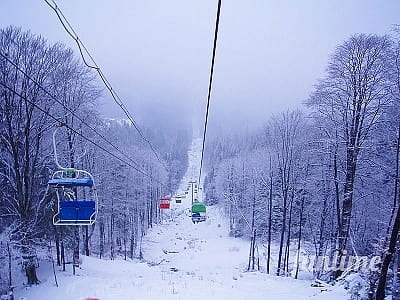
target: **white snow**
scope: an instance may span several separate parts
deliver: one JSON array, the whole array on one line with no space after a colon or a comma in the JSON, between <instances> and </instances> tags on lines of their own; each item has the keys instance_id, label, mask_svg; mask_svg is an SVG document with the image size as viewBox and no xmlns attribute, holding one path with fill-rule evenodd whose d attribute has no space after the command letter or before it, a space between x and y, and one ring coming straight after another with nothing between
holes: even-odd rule
<instances>
[{"instance_id":1,"label":"white snow","mask_svg":"<svg viewBox=\"0 0 400 300\"><path fill-rule=\"evenodd\" d=\"M189 216L189 210L191 203L191 191L186 198L182 199L182 204L173 204L171 210L165 213L163 224L154 227L143 240L143 249L144 261L102 260L92 257L82 257L82 264L75 277L69 270L65 272L57 271L59 287L55 286L51 268L47 266L39 269L39 277L43 283L27 289L21 288L16 291L16 299L35 300L82 300L90 297L103 300L120 299L191 299L195 300L228 299L271 299L275 300L316 299L348 299L345 290L340 287L333 287L325 291L312 287L310 280L296 280L284 277L278 277L259 272L246 272L249 242L228 236L228 226L217 207L207 207L208 218L206 222L194 225ZM193 144L193 148L189 153L189 167L177 194L182 194L187 187L189 181L197 179L200 159L201 139L196 139ZM201 200L201 190L199 190Z\"/></svg>"}]
</instances>

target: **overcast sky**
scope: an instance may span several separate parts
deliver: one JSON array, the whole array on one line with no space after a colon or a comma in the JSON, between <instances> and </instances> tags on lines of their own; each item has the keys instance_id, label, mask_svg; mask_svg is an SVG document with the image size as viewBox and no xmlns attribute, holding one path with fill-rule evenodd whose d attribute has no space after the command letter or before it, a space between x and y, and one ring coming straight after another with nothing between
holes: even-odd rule
<instances>
[{"instance_id":1,"label":"overcast sky","mask_svg":"<svg viewBox=\"0 0 400 300\"><path fill-rule=\"evenodd\" d=\"M280 0L223 0L210 115L211 125L219 123L253 124L268 119L268 115L290 108L300 107L307 98L318 78L322 77L333 49L355 33L368 33L385 34L390 32L392 24L400 24L400 0L338 0L332 1L314 0L310 1ZM146 117L149 111L159 118L182 117L186 115L197 121L204 118L217 0L115 0L111 1L91 0L58 0L57 3L76 30L130 110L139 120ZM52 42L62 41L77 51L75 46L62 28L54 12L42 0L0 0L0 26L15 25L42 35ZM116 105L107 94L104 98L103 114L110 117L121 116Z\"/></svg>"}]
</instances>

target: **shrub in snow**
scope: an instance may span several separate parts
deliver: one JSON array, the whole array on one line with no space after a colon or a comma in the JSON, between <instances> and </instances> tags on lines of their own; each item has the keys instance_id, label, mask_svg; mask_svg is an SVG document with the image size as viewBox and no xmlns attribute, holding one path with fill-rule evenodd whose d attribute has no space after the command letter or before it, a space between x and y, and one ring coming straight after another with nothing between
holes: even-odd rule
<instances>
[{"instance_id":1,"label":"shrub in snow","mask_svg":"<svg viewBox=\"0 0 400 300\"><path fill-rule=\"evenodd\" d=\"M243 232L239 229L233 229L229 232L229 236L234 237L236 238L241 237L243 236Z\"/></svg>"},{"instance_id":2,"label":"shrub in snow","mask_svg":"<svg viewBox=\"0 0 400 300\"><path fill-rule=\"evenodd\" d=\"M358 273L354 273L347 276L343 279L341 283L344 287L349 292L351 300L364 300L368 299L368 284L366 280Z\"/></svg>"}]
</instances>

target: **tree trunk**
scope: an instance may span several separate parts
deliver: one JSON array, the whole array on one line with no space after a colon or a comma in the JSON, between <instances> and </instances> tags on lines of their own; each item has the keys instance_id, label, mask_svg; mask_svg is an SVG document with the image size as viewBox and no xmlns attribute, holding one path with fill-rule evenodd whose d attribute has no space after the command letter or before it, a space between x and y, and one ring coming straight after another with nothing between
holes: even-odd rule
<instances>
[{"instance_id":1,"label":"tree trunk","mask_svg":"<svg viewBox=\"0 0 400 300\"><path fill-rule=\"evenodd\" d=\"M399 262L400 256L400 248L399 241L397 241L396 253L393 265L393 275L392 294L393 300L397 300L400 299L399 283L400 273L400 260Z\"/></svg>"},{"instance_id":2,"label":"tree trunk","mask_svg":"<svg viewBox=\"0 0 400 300\"><path fill-rule=\"evenodd\" d=\"M27 257L29 258L24 258L25 262L24 261L25 266L26 274L28 282L26 282L30 285L35 284L39 284L39 281L37 277L36 270L35 261L35 257Z\"/></svg>"},{"instance_id":3,"label":"tree trunk","mask_svg":"<svg viewBox=\"0 0 400 300\"><path fill-rule=\"evenodd\" d=\"M88 256L90 255L89 244L89 229L88 227L90 226L85 226L84 231L85 235L84 236L84 245L85 255Z\"/></svg>"},{"instance_id":4,"label":"tree trunk","mask_svg":"<svg viewBox=\"0 0 400 300\"><path fill-rule=\"evenodd\" d=\"M27 279L27 283L28 285L37 284L39 283L36 272L36 256L35 251L33 247L29 242L28 238L26 236L22 241L22 245L21 249L22 255L22 261L23 265ZM26 228L21 230L27 234L25 235L30 235L29 231L30 230Z\"/></svg>"},{"instance_id":5,"label":"tree trunk","mask_svg":"<svg viewBox=\"0 0 400 300\"><path fill-rule=\"evenodd\" d=\"M252 232L250 248L250 254L249 259L248 270L250 269L250 265L252 262L252 270L254 270L255 264L255 222L255 206L256 202L255 191L253 191L252 211L252 221L251 228Z\"/></svg>"},{"instance_id":6,"label":"tree trunk","mask_svg":"<svg viewBox=\"0 0 400 300\"><path fill-rule=\"evenodd\" d=\"M31 253L31 249L27 248L22 255L25 272L27 279L27 284L29 285L38 284L39 282L36 272L36 256Z\"/></svg>"},{"instance_id":7,"label":"tree trunk","mask_svg":"<svg viewBox=\"0 0 400 300\"><path fill-rule=\"evenodd\" d=\"M316 272L316 277L319 279L324 268L324 265L325 261L323 260L321 261L321 265L318 264L320 263L319 258L323 257L326 238L325 232L325 228L327 215L327 208L329 193L326 189L326 187L324 187L324 193L323 198L324 196L323 206L321 214L321 217L320 226L318 244L317 249L316 258L314 265L314 269ZM326 184L326 182L323 183Z\"/></svg>"},{"instance_id":8,"label":"tree trunk","mask_svg":"<svg viewBox=\"0 0 400 300\"><path fill-rule=\"evenodd\" d=\"M295 277L293 278L297 279L298 277L300 261L299 262L300 258L301 242L302 235L303 221L304 202L305 202L304 196L302 196L301 201L300 211L299 222L299 234L298 238L297 251L296 266Z\"/></svg>"},{"instance_id":9,"label":"tree trunk","mask_svg":"<svg viewBox=\"0 0 400 300\"><path fill-rule=\"evenodd\" d=\"M56 228L57 227L53 225L55 232L55 242L56 252L56 256L57 266L61 266L60 249L60 237L58 232Z\"/></svg>"},{"instance_id":10,"label":"tree trunk","mask_svg":"<svg viewBox=\"0 0 400 300\"><path fill-rule=\"evenodd\" d=\"M288 230L286 242L285 252L284 259L284 264L283 269L285 273L286 271L286 276L288 276L289 272L289 267L290 247L291 230L292 216L292 212L294 195L292 191L290 202L289 211Z\"/></svg>"},{"instance_id":11,"label":"tree trunk","mask_svg":"<svg viewBox=\"0 0 400 300\"><path fill-rule=\"evenodd\" d=\"M353 142L351 145L348 145L346 167L346 179L344 189L344 198L342 208L341 218L339 230L338 241L338 258L337 263L340 263L347 246L347 242L349 234L351 218L352 214L353 198L354 184L356 168L356 154L354 148L355 146ZM337 278L343 273L338 266L335 274L335 278Z\"/></svg>"},{"instance_id":12,"label":"tree trunk","mask_svg":"<svg viewBox=\"0 0 400 300\"><path fill-rule=\"evenodd\" d=\"M135 220L133 216L130 217L131 223L130 225L131 227L130 247L130 258L133 259L134 257L134 252L136 247L135 230ZM134 211L133 213L135 213Z\"/></svg>"},{"instance_id":13,"label":"tree trunk","mask_svg":"<svg viewBox=\"0 0 400 300\"><path fill-rule=\"evenodd\" d=\"M270 177L270 181L269 198L268 209L269 213L268 220L268 237L267 256L267 272L269 275L270 271L270 265L271 251L271 247L272 227L272 210L273 190L273 177L272 172L271 170ZM272 168L271 163L271 159L270 162L270 168Z\"/></svg>"},{"instance_id":14,"label":"tree trunk","mask_svg":"<svg viewBox=\"0 0 400 300\"><path fill-rule=\"evenodd\" d=\"M7 242L7 246L8 262L8 285L11 289L12 285L12 254L10 244L11 243Z\"/></svg>"},{"instance_id":15,"label":"tree trunk","mask_svg":"<svg viewBox=\"0 0 400 300\"><path fill-rule=\"evenodd\" d=\"M65 242L61 241L61 257L60 255L62 265L63 267L63 271L66 271L65 253L64 243Z\"/></svg>"},{"instance_id":16,"label":"tree trunk","mask_svg":"<svg viewBox=\"0 0 400 300\"><path fill-rule=\"evenodd\" d=\"M74 226L74 230L73 231L74 235L74 239L73 258L73 273L75 276L76 272L76 268L80 267L79 266L80 256L79 249L80 251L80 239L79 230L80 226Z\"/></svg>"},{"instance_id":17,"label":"tree trunk","mask_svg":"<svg viewBox=\"0 0 400 300\"><path fill-rule=\"evenodd\" d=\"M253 238L253 242L252 257L252 269L254 272L255 268L255 257L256 241L256 229L254 229Z\"/></svg>"},{"instance_id":18,"label":"tree trunk","mask_svg":"<svg viewBox=\"0 0 400 300\"><path fill-rule=\"evenodd\" d=\"M99 226L99 236L100 234L99 241L99 257L102 258L104 257L104 251L105 235L104 222L101 220L100 219Z\"/></svg>"},{"instance_id":19,"label":"tree trunk","mask_svg":"<svg viewBox=\"0 0 400 300\"><path fill-rule=\"evenodd\" d=\"M127 216L125 213L124 217L123 226L123 239L124 255L124 260L128 259L127 258L127 234L128 232L126 224L127 222Z\"/></svg>"},{"instance_id":20,"label":"tree trunk","mask_svg":"<svg viewBox=\"0 0 400 300\"><path fill-rule=\"evenodd\" d=\"M335 196L336 213L337 225L337 232L339 232L339 228L341 228L340 221L341 216L340 211L340 199L339 180L338 175L337 152L337 145L334 152L333 162L333 166L334 172L333 176L334 176Z\"/></svg>"},{"instance_id":21,"label":"tree trunk","mask_svg":"<svg viewBox=\"0 0 400 300\"><path fill-rule=\"evenodd\" d=\"M284 239L286 228L287 205L287 190L284 190L283 193L283 211L282 222L281 231L280 242L278 258L277 272L277 276L279 276L280 275L282 258L283 251Z\"/></svg>"},{"instance_id":22,"label":"tree trunk","mask_svg":"<svg viewBox=\"0 0 400 300\"><path fill-rule=\"evenodd\" d=\"M110 241L109 239L110 245L110 259L113 260L115 256L114 253L114 236L113 232L114 226L114 222L113 211L111 214L110 220L109 233Z\"/></svg>"},{"instance_id":23,"label":"tree trunk","mask_svg":"<svg viewBox=\"0 0 400 300\"><path fill-rule=\"evenodd\" d=\"M253 238L254 234L253 236L254 229L251 234L250 246L249 250L248 265L247 271L250 271L252 258L253 253L252 252L253 248L253 244L254 240Z\"/></svg>"},{"instance_id":24,"label":"tree trunk","mask_svg":"<svg viewBox=\"0 0 400 300\"><path fill-rule=\"evenodd\" d=\"M375 299L378 300L384 300L385 296L386 281L388 269L393 257L394 252L400 227L400 209L397 209L396 217L393 226L389 242L389 247L387 251L384 255L384 257L381 268L380 273Z\"/></svg>"},{"instance_id":25,"label":"tree trunk","mask_svg":"<svg viewBox=\"0 0 400 300\"><path fill-rule=\"evenodd\" d=\"M400 191L398 186L399 180L399 173L400 163L399 159L400 153L400 122L398 128L397 142L395 167L396 171L394 183L394 203L396 203L396 216L394 219L393 225L390 236L388 250L384 254L383 261L381 267L380 275L376 292L375 300L383 300L385 297L385 291L386 285L387 273L395 251L397 240L400 227L400 209L398 203L397 204Z\"/></svg>"}]
</instances>

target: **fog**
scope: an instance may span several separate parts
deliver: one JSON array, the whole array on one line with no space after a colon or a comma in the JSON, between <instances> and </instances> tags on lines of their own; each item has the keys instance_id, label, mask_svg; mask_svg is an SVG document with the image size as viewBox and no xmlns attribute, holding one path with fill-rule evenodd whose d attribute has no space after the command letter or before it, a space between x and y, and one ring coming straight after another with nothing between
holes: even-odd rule
<instances>
[{"instance_id":1,"label":"fog","mask_svg":"<svg viewBox=\"0 0 400 300\"><path fill-rule=\"evenodd\" d=\"M222 4L220 27L210 112L210 128L239 128L256 126L267 120L270 115L287 109L300 107L307 98L318 78L322 77L331 54L336 46L355 33L388 34L393 24L399 24L400 2L396 0L374 1L357 0L353 1L274 1L256 0L252 1L224 0ZM162 122L173 119L197 126L204 120L217 0L128 1L100 1L58 0L58 4L127 106L139 122L145 122L148 118ZM76 46L63 29L53 11L42 1L2 0L0 6L1 13L0 26L14 25L41 35L53 42L62 41L77 51ZM105 117L123 117L122 113L109 95L104 92L102 112Z\"/></svg>"}]
</instances>

